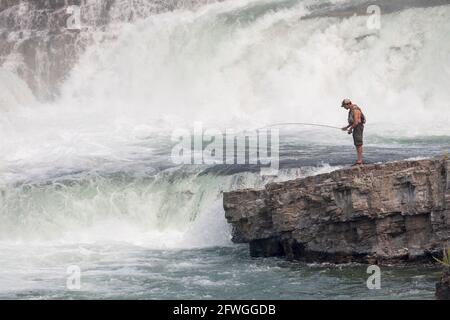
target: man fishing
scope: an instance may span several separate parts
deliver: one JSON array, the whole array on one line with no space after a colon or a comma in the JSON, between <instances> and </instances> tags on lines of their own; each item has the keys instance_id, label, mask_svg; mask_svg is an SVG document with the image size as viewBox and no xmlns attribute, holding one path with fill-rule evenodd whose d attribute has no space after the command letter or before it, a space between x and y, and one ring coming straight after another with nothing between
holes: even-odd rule
<instances>
[{"instance_id":1,"label":"man fishing","mask_svg":"<svg viewBox=\"0 0 450 320\"><path fill-rule=\"evenodd\" d=\"M352 101L348 99L344 99L341 106L342 107L349 111L348 117L348 121L349 125L341 129L346 132L347 130L348 134L353 134L354 145L355 145L357 152L357 162L353 165L363 165L363 139L364 125L366 121L364 115L359 107L351 102Z\"/></svg>"}]
</instances>

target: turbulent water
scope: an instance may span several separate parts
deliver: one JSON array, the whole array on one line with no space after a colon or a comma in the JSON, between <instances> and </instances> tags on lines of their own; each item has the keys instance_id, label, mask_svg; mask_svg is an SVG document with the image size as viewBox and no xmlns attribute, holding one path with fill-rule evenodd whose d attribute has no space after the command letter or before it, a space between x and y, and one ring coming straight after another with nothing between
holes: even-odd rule
<instances>
[{"instance_id":1,"label":"turbulent water","mask_svg":"<svg viewBox=\"0 0 450 320\"><path fill-rule=\"evenodd\" d=\"M305 265L274 259L250 259L245 247L232 244L222 208L222 192L242 188L258 188L271 181L280 181L334 170L355 160L351 138L342 132L329 128L287 126L280 130L281 171L278 177L264 177L248 166L175 165L171 161L171 132L181 128L191 129L198 120L207 128L251 129L279 122L308 122L339 126L345 125L346 115L339 107L340 100L349 96L362 107L368 119L366 130L366 159L370 162L430 157L446 153L450 146L450 45L450 6L404 9L381 16L380 30L367 28L367 16L335 17L332 13L309 19L318 1L254 1L234 0L156 15L133 23L116 25L114 41L98 41L88 49L62 85L61 96L53 102L37 102L24 82L8 71L0 69L0 262L0 298L63 298L347 298L432 298L437 272L434 268L390 267L383 270L382 291L373 291L366 288L366 266ZM81 268L81 290L66 289L67 269L71 264ZM347 1L331 1L331 13L347 5Z\"/></svg>"}]
</instances>

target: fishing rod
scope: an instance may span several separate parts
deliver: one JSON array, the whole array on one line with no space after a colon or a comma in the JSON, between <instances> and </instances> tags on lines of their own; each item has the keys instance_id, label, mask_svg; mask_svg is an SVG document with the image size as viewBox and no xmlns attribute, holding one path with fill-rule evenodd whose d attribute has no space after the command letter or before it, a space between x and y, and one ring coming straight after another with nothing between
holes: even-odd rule
<instances>
[{"instance_id":1,"label":"fishing rod","mask_svg":"<svg viewBox=\"0 0 450 320\"><path fill-rule=\"evenodd\" d=\"M261 127L254 129L257 130L266 129L268 128L280 126L289 126L293 125L308 126L322 127L326 128L330 128L335 129L342 130L342 128L334 126L322 124L310 123L293 122L291 123L277 123L271 124ZM241 133L245 132L247 130L242 130Z\"/></svg>"},{"instance_id":2,"label":"fishing rod","mask_svg":"<svg viewBox=\"0 0 450 320\"><path fill-rule=\"evenodd\" d=\"M272 124L262 127L256 129L256 130L274 127L281 126L302 125L300 126L312 126L330 128L337 129L341 130L342 128L334 126L322 124L309 123L305 123L293 122L291 123L278 123Z\"/></svg>"}]
</instances>

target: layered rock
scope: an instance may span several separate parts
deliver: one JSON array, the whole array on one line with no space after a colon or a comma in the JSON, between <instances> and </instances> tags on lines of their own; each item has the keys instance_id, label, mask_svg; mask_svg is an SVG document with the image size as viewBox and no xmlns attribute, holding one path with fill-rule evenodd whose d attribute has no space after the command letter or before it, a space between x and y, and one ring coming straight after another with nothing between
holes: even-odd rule
<instances>
[{"instance_id":1,"label":"layered rock","mask_svg":"<svg viewBox=\"0 0 450 320\"><path fill-rule=\"evenodd\" d=\"M291 259L310 261L348 262L352 261L376 263L402 261L416 261L420 259L429 259L431 255L438 255L446 241L450 240L450 160L433 160L406 161L338 170L330 173L279 183L268 184L263 190L242 190L224 194L224 205L226 218L233 228L233 242L249 242L251 256L285 256Z\"/></svg>"}]
</instances>

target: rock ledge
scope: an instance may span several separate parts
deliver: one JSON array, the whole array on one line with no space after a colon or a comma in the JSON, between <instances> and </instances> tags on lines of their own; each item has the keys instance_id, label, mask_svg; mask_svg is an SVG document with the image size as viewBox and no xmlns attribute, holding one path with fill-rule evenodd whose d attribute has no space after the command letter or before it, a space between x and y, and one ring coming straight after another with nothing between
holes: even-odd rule
<instances>
[{"instance_id":1,"label":"rock ledge","mask_svg":"<svg viewBox=\"0 0 450 320\"><path fill-rule=\"evenodd\" d=\"M284 256L290 259L319 262L324 261L340 263L349 262L375 263L429 260L433 254L437 256L450 237L450 159L432 159L430 160L404 161L338 170L330 173L279 183L268 184L263 190L254 190L250 189L224 193L224 206L226 219L233 226L233 242L249 243L251 256Z\"/></svg>"}]
</instances>

